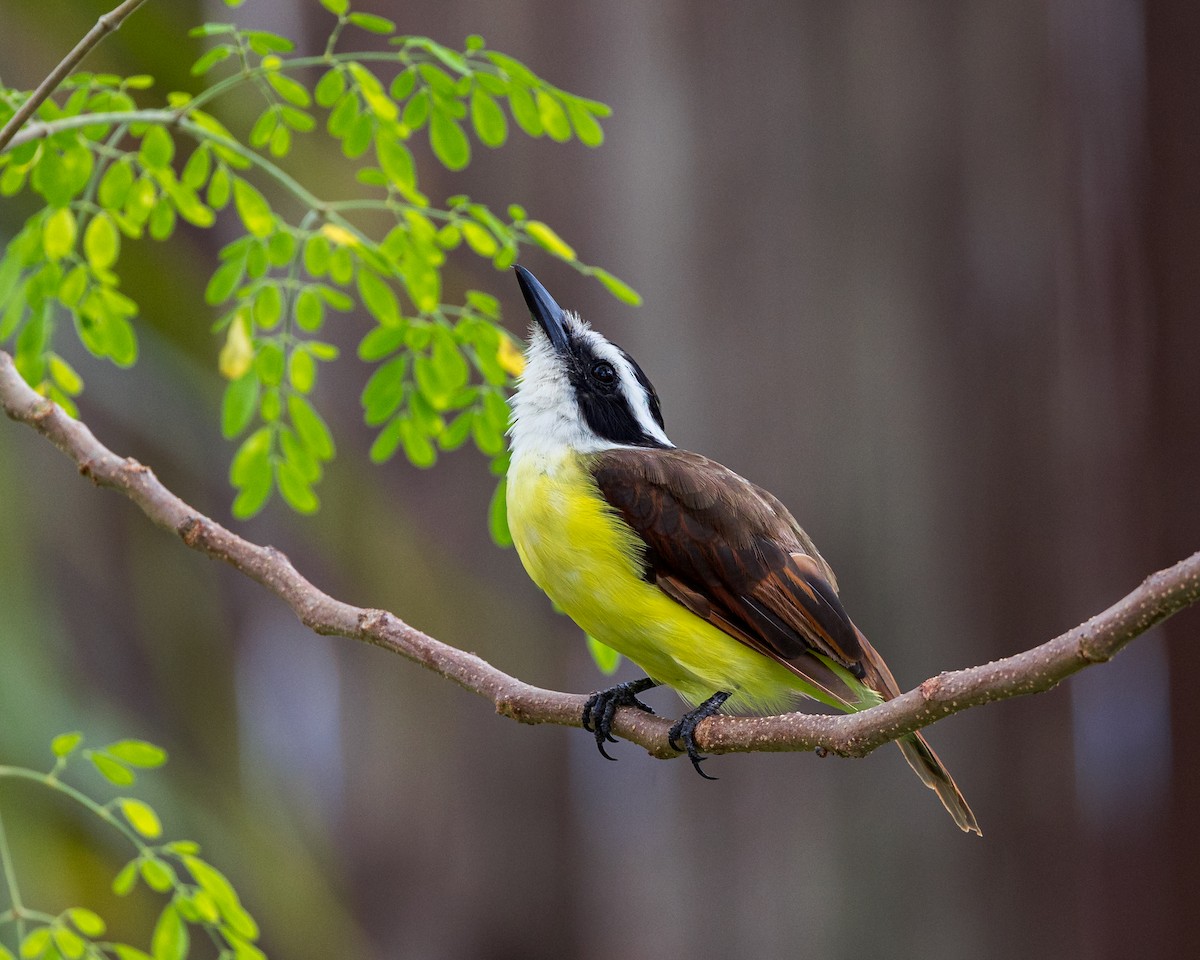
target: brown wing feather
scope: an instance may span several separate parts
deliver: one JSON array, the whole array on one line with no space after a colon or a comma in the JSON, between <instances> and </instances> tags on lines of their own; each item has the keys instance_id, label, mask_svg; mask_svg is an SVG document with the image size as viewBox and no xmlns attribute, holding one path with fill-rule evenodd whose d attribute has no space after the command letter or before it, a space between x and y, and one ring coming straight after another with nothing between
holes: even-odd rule
<instances>
[{"instance_id":1,"label":"brown wing feather","mask_svg":"<svg viewBox=\"0 0 1200 960\"><path fill-rule=\"evenodd\" d=\"M811 654L820 653L851 670L886 700L901 692L886 664L849 618L839 599L833 573L796 521L777 499L716 462L686 451L619 450L597 455L593 471L602 496L646 543L645 576L674 600L757 652L775 659L849 706L834 671ZM897 741L908 762L965 831L980 833L978 823L956 784L919 731Z\"/></svg>"},{"instance_id":2,"label":"brown wing feather","mask_svg":"<svg viewBox=\"0 0 1200 960\"><path fill-rule=\"evenodd\" d=\"M675 600L762 654L802 670L811 679L817 663L810 655L817 651L865 678L875 673L866 662L869 650L839 601L831 571L788 511L776 499L718 463L685 451L617 450L598 455L592 469L601 494L647 544L645 575Z\"/></svg>"}]
</instances>

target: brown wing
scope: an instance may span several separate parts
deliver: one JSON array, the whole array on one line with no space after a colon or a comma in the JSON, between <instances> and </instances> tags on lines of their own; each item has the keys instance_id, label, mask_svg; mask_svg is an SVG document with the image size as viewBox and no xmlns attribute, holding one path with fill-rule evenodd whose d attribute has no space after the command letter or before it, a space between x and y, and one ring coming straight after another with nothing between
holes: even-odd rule
<instances>
[{"instance_id":1,"label":"brown wing","mask_svg":"<svg viewBox=\"0 0 1200 960\"><path fill-rule=\"evenodd\" d=\"M838 597L832 572L787 510L774 497L718 463L687 451L625 449L598 454L592 469L602 496L646 543L645 577L682 605L754 649L812 678L817 651L875 685L874 653L851 622Z\"/></svg>"},{"instance_id":2,"label":"brown wing","mask_svg":"<svg viewBox=\"0 0 1200 960\"><path fill-rule=\"evenodd\" d=\"M900 692L888 667L848 617L839 600L833 573L788 511L774 497L719 464L686 451L626 449L598 455L592 468L602 496L646 543L645 577L682 605L756 651L777 660L849 707L853 704L836 692L842 686L835 674L812 654L820 653L852 671L887 700ZM919 731L897 741L909 764L940 799L962 830L980 833L976 819L954 781Z\"/></svg>"}]
</instances>

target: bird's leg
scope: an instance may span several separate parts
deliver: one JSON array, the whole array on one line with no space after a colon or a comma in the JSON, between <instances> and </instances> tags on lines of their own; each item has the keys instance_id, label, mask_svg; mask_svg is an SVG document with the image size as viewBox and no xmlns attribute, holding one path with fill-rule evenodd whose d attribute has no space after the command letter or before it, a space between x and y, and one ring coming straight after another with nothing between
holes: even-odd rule
<instances>
[{"instance_id":1,"label":"bird's leg","mask_svg":"<svg viewBox=\"0 0 1200 960\"><path fill-rule=\"evenodd\" d=\"M594 692L586 701L582 716L582 727L590 732L594 733L598 749L606 759L616 760L605 752L604 742L617 742L610 732L617 709L623 706L631 706L653 715L654 710L637 698L637 694L659 685L648 677L639 680L625 682L604 690Z\"/></svg>"},{"instance_id":2,"label":"bird's leg","mask_svg":"<svg viewBox=\"0 0 1200 960\"><path fill-rule=\"evenodd\" d=\"M718 691L696 708L682 716L668 731L668 741L671 747L677 750L685 750L697 773L706 779L713 780L719 779L708 775L701 769L700 764L706 759L698 750L694 737L695 731L700 722L718 712L731 693Z\"/></svg>"}]
</instances>

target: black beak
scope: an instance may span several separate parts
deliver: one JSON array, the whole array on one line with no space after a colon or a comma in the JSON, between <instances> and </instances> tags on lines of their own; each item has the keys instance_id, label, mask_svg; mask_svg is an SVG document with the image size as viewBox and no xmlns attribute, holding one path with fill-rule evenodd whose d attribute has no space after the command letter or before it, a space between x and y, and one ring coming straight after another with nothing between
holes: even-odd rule
<instances>
[{"instance_id":1,"label":"black beak","mask_svg":"<svg viewBox=\"0 0 1200 960\"><path fill-rule=\"evenodd\" d=\"M519 265L514 266L519 285L532 317L541 327L548 337L557 352L565 355L568 351L568 340L563 323L563 311L544 287L529 271Z\"/></svg>"}]
</instances>

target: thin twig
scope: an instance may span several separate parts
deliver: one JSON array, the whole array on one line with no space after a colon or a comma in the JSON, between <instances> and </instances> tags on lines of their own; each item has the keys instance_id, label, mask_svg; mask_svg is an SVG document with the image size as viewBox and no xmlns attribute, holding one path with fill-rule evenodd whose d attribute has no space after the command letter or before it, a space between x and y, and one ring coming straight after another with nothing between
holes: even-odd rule
<instances>
[{"instance_id":1,"label":"thin twig","mask_svg":"<svg viewBox=\"0 0 1200 960\"><path fill-rule=\"evenodd\" d=\"M95 24L67 55L41 83L4 126L0 131L0 151L2 151L24 123L57 88L83 58L108 34L115 31L128 16L146 0L125 0L112 10L100 16Z\"/></svg>"},{"instance_id":2,"label":"thin twig","mask_svg":"<svg viewBox=\"0 0 1200 960\"><path fill-rule=\"evenodd\" d=\"M31 389L18 374L9 356L0 350L0 404L10 418L33 427L77 463L80 472L98 485L122 491L156 524L179 535L188 546L226 562L288 602L303 624L320 634L345 636L380 646L416 662L492 702L499 713L522 722L580 726L585 696L542 689L520 681L472 654L432 638L388 612L355 607L327 595L306 580L277 549L248 542L194 509L162 485L148 468L131 459L122 459L100 443L86 426ZM1014 656L977 667L943 673L893 700L857 714L841 716L794 714L769 717L712 717L698 729L697 744L708 753L822 750L845 756L863 756L883 744L954 713L989 702L1049 690L1071 674L1090 665L1109 660L1132 639L1183 608L1200 601L1200 557L1200 553L1154 574L1125 598L1068 633ZM678 755L666 742L670 721L626 707L619 712L613 730L661 759Z\"/></svg>"}]
</instances>

